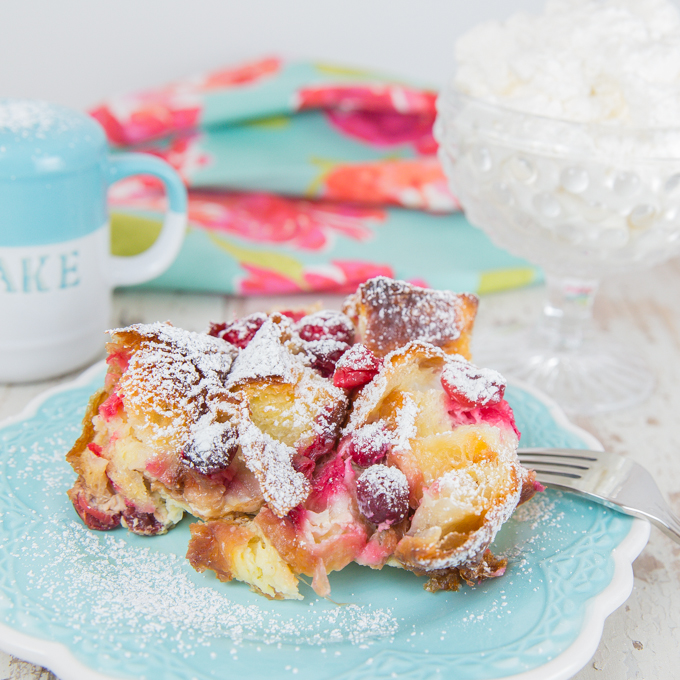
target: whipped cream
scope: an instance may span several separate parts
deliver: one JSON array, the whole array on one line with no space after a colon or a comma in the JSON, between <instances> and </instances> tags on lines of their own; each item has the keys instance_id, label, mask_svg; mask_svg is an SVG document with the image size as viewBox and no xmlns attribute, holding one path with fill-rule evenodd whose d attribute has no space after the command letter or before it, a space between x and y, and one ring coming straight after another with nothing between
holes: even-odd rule
<instances>
[{"instance_id":1,"label":"whipped cream","mask_svg":"<svg viewBox=\"0 0 680 680\"><path fill-rule=\"evenodd\" d=\"M607 123L636 128L680 127L680 11L668 0L550 0L541 15L519 13L502 22L487 22L476 27L459 39L456 45L457 70L453 86L464 94L523 112L582 123Z\"/></svg>"}]
</instances>

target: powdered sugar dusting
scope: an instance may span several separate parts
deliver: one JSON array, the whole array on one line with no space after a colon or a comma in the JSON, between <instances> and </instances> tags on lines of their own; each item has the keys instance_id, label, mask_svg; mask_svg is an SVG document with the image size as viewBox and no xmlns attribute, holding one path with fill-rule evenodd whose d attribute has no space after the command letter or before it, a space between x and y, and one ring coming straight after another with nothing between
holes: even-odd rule
<instances>
[{"instance_id":1,"label":"powdered sugar dusting","mask_svg":"<svg viewBox=\"0 0 680 680\"><path fill-rule=\"evenodd\" d=\"M228 387L232 387L246 381L276 378L289 383L296 382L303 368L283 342L283 326L267 319L257 332L246 348L241 351L235 361L228 382Z\"/></svg>"},{"instance_id":2,"label":"powdered sugar dusting","mask_svg":"<svg viewBox=\"0 0 680 680\"><path fill-rule=\"evenodd\" d=\"M470 405L484 406L490 403L495 403L501 399L507 382L497 371L487 368L480 368L469 362L464 357L457 355L452 355L447 358L442 374L442 382L446 388L452 389L458 397L462 397L462 401Z\"/></svg>"},{"instance_id":3,"label":"powdered sugar dusting","mask_svg":"<svg viewBox=\"0 0 680 680\"><path fill-rule=\"evenodd\" d=\"M22 100L0 100L0 133L7 132L26 137L44 138L48 133L64 131L71 128L73 114L44 101Z\"/></svg>"},{"instance_id":4,"label":"powdered sugar dusting","mask_svg":"<svg viewBox=\"0 0 680 680\"><path fill-rule=\"evenodd\" d=\"M350 314L356 314L358 310L365 309L366 323L362 339L373 351L383 354L405 344L409 341L420 340L439 346L458 339L463 328L465 299L477 301L472 295L455 293L447 291L420 288L409 283L379 276L361 285L356 293L349 297L345 304L345 310Z\"/></svg>"},{"instance_id":5,"label":"powdered sugar dusting","mask_svg":"<svg viewBox=\"0 0 680 680\"><path fill-rule=\"evenodd\" d=\"M241 410L241 415L238 426L239 440L243 456L247 466L257 477L264 497L272 511L280 517L287 515L290 510L305 501L311 489L311 485L305 476L294 469L291 463L296 450L276 440L256 427L250 418L245 404Z\"/></svg>"},{"instance_id":6,"label":"powdered sugar dusting","mask_svg":"<svg viewBox=\"0 0 680 680\"><path fill-rule=\"evenodd\" d=\"M337 368L344 368L356 371L371 371L377 369L377 361L375 356L370 350L360 343L358 343L350 347L350 349L337 361Z\"/></svg>"},{"instance_id":7,"label":"powdered sugar dusting","mask_svg":"<svg viewBox=\"0 0 680 680\"><path fill-rule=\"evenodd\" d=\"M362 426L355 430L352 436L356 448L360 449L365 448L367 444L371 443L373 450L380 450L384 447L392 444L394 439L391 432L386 429L381 422L377 421Z\"/></svg>"},{"instance_id":8,"label":"powdered sugar dusting","mask_svg":"<svg viewBox=\"0 0 680 680\"><path fill-rule=\"evenodd\" d=\"M386 395L390 378L394 371L393 362L403 355L413 352L425 351L432 356L439 356L443 359L447 356L441 349L428 343L418 341L409 343L387 354L379 371L371 381L363 387L361 393L355 400L349 422L344 432L348 434L366 422L379 403ZM415 435L414 425L408 425L408 419L412 418L414 423L417 413L417 404L409 405L404 413L403 424L403 430L409 432L407 439ZM404 443L403 436L399 440ZM409 414L414 408L416 411Z\"/></svg>"},{"instance_id":9,"label":"powdered sugar dusting","mask_svg":"<svg viewBox=\"0 0 680 680\"><path fill-rule=\"evenodd\" d=\"M206 335L187 331L167 324L136 324L124 329L115 329L110 332L116 341L118 333L124 338L126 334L131 333L142 338L142 342L130 359L128 366L120 381L120 389L125 403L143 414L147 427L158 436L169 437L178 436L186 438L189 431L206 412L212 410L216 398L226 395L224 383L231 367L236 350L226 342Z\"/></svg>"},{"instance_id":10,"label":"powdered sugar dusting","mask_svg":"<svg viewBox=\"0 0 680 680\"><path fill-rule=\"evenodd\" d=\"M400 497L405 495L408 498L409 488L407 479L405 475L398 467L378 464L369 467L362 473L359 479L365 486L368 492L375 496L383 492L387 499L393 503Z\"/></svg>"},{"instance_id":11,"label":"powdered sugar dusting","mask_svg":"<svg viewBox=\"0 0 680 680\"><path fill-rule=\"evenodd\" d=\"M273 612L254 604L240 604L224 596L214 587L196 586L185 573L185 560L175 555L155 551L148 547L133 547L113 535L94 534L75 522L50 522L34 526L49 558L30 547L37 568L29 589L76 632L76 642L84 636L92 643L109 647L112 639L133 639L132 647L141 658L151 656L161 640L181 657L190 658L219 640L229 640L238 645L250 640L269 645L279 643L322 645L346 641L355 644L365 644L394 635L399 626L389 610L351 604L329 610L311 610L295 615ZM36 538L29 533L25 539L27 548ZM22 550L21 541L12 550Z\"/></svg>"}]
</instances>

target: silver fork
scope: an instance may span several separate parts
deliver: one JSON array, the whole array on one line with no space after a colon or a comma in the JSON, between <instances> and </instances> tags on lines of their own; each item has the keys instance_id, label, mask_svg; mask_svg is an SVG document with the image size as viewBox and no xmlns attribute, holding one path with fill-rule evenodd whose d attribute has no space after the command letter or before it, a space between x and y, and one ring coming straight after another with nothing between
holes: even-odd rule
<instances>
[{"instance_id":1,"label":"silver fork","mask_svg":"<svg viewBox=\"0 0 680 680\"><path fill-rule=\"evenodd\" d=\"M517 453L524 467L535 470L537 480L543 485L584 496L620 512L649 520L675 541L680 543L680 521L670 510L653 478L647 470L629 458L609 452L576 449L520 448Z\"/></svg>"}]
</instances>

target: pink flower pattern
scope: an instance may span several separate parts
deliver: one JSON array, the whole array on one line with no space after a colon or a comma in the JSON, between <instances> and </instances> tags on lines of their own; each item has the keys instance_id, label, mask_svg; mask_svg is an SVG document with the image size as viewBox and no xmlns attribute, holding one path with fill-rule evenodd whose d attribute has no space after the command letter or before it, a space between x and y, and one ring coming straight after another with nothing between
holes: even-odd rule
<instances>
[{"instance_id":1,"label":"pink flower pattern","mask_svg":"<svg viewBox=\"0 0 680 680\"><path fill-rule=\"evenodd\" d=\"M331 273L328 272L329 267L316 268L312 266L306 268L303 275L304 285L278 272L249 264L241 263L242 268L247 271L248 275L237 282L238 292L245 295L286 294L305 292L318 292L331 291L342 294L354 292L359 284L364 282L370 278L380 275L394 277L394 271L389 265L360 261L331 261L331 267L335 270Z\"/></svg>"},{"instance_id":2,"label":"pink flower pattern","mask_svg":"<svg viewBox=\"0 0 680 680\"><path fill-rule=\"evenodd\" d=\"M110 141L118 145L132 145L142 143L174 133L189 131L198 127L203 106L203 94L212 90L247 85L274 74L281 69L281 59L271 57L238 66L224 69L201 76L171 84L161 88L112 99L91 110L90 114L103 126Z\"/></svg>"}]
</instances>

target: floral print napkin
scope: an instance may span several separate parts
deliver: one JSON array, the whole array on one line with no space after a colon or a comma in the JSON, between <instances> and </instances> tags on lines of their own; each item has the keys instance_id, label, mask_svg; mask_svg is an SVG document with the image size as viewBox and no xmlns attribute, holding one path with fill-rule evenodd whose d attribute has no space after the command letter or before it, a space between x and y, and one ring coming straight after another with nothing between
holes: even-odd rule
<instances>
[{"instance_id":1,"label":"floral print napkin","mask_svg":"<svg viewBox=\"0 0 680 680\"><path fill-rule=\"evenodd\" d=\"M147 286L253 295L310 291L349 291L371 276L384 274L435 287L483 292L531 283L539 276L537 269L493 246L460 212L438 162L432 130L436 114L436 92L353 69L269 58L225 69L145 92L112 98L90 112L105 128L112 147L145 151L164 157L178 170L189 188L189 228L182 252L170 270ZM111 192L113 247L116 254L135 254L149 245L158 233L164 200L160 185L148 178L133 178L116 184Z\"/></svg>"}]
</instances>

